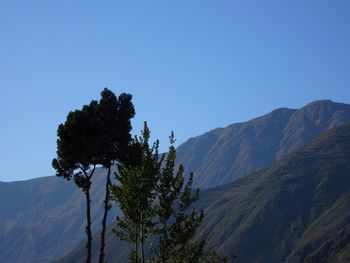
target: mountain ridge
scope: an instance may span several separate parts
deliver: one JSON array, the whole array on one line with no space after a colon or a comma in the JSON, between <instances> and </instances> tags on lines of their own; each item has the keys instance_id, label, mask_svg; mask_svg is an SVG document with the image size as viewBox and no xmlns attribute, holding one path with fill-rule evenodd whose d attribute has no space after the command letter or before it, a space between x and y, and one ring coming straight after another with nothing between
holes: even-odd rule
<instances>
[{"instance_id":1,"label":"mountain ridge","mask_svg":"<svg viewBox=\"0 0 350 263\"><path fill-rule=\"evenodd\" d=\"M334 127L350 122L350 105L343 103L336 103L329 100L319 100L310 103L299 109L280 108L272 111L264 115L245 122L231 124L224 128L218 128L205 133L196 137L191 138L177 148L178 157L177 162L183 164L187 170L194 172L195 177L194 186L204 188L213 187L222 184L227 183L253 171L270 165L284 156L300 147L325 131Z\"/></svg>"},{"instance_id":2,"label":"mountain ridge","mask_svg":"<svg viewBox=\"0 0 350 263\"><path fill-rule=\"evenodd\" d=\"M200 182L195 186L217 186L229 182L258 169L269 166L277 159L276 154L280 144L283 131L289 136L293 135L290 129L285 129L292 115L299 112L291 126L296 127L298 137L285 143L289 145L298 143L302 144L332 126L336 126L346 122L350 122L350 105L328 101L317 101L313 105L305 106L302 111L285 108L281 108L247 122L232 124L224 128L218 128L191 139L178 147L178 161L184 164L186 172L195 172L195 182ZM20 257L25 259L21 262L33 263L31 262L42 263L47 262L67 253L85 239L84 231L85 221L83 193L71 182L52 176L12 182L0 182L0 262L13 263ZM102 170L98 170L98 182L92 184L95 188L93 196L94 207L93 214L98 215L102 206L103 192L96 189L104 189ZM100 217L93 222L95 233L100 225ZM108 219L112 221L116 211ZM281 160L286 153L281 153ZM242 190L245 186L240 186ZM291 149L288 145L287 149Z\"/></svg>"},{"instance_id":3,"label":"mountain ridge","mask_svg":"<svg viewBox=\"0 0 350 263\"><path fill-rule=\"evenodd\" d=\"M259 170L232 183L225 186L226 190L219 186L213 190L210 196L221 195L216 202L212 202L211 206L205 210L207 221L200 233L211 241L210 246L215 247L220 253L227 254L233 246L240 255L240 262L301 262L322 245L324 241L335 236L338 231L350 224L350 179L348 175L350 171L350 165L348 161L350 157L350 124L327 132L300 150L291 154L268 168Z\"/></svg>"},{"instance_id":4,"label":"mountain ridge","mask_svg":"<svg viewBox=\"0 0 350 263\"><path fill-rule=\"evenodd\" d=\"M264 168L230 183L201 191L199 202L196 204L197 208L204 209L205 218L196 237L208 240L207 249L213 249L222 255L229 255L233 253L238 255L237 261L244 263L258 262L262 263L279 262L293 263L306 262L312 263L329 262L349 262L347 261L334 261L333 258L341 258L350 261L350 252L345 249L350 246L350 162L350 124L327 131L323 134L298 150L286 156L268 168ZM125 242L119 241L110 230L107 235L110 241L107 256L108 262L118 262L127 260L128 254L128 247ZM84 258L85 250L81 244L57 263L72 263ZM338 236L342 238L343 242L339 242Z\"/></svg>"},{"instance_id":5,"label":"mountain ridge","mask_svg":"<svg viewBox=\"0 0 350 263\"><path fill-rule=\"evenodd\" d=\"M40 263L49 262L67 252L73 248L85 238L85 203L84 194L75 185L73 181L68 181L58 177L52 176L21 181L9 182L0 183L0 262L15 263L20 258L22 263ZM102 211L103 205L102 201L104 197L103 192L99 190L104 188L104 170L99 167L96 171L96 175L93 180L91 195L93 201L92 208L92 214L95 219L92 226L94 231L98 231L100 224L100 216ZM114 207L111 212L110 223L116 212L116 207Z\"/></svg>"}]
</instances>

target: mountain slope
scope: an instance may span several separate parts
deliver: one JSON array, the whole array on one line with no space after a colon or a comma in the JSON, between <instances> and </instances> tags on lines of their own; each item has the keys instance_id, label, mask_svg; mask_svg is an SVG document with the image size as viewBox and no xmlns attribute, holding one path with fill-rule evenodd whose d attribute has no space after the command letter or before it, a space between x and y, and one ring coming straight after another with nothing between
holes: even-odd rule
<instances>
[{"instance_id":1,"label":"mountain slope","mask_svg":"<svg viewBox=\"0 0 350 263\"><path fill-rule=\"evenodd\" d=\"M9 263L20 262L26 263L33 262L50 262L67 253L78 244L85 239L85 197L80 190L75 185L73 181L69 182L57 177L47 177L30 180L6 183L0 181L0 262ZM93 183L91 197L93 201L92 206L92 216L99 219L93 222L93 229L95 232L99 229L100 215L102 215L102 206L104 183L103 169L96 169L95 179ZM112 215L115 215L115 211L112 211Z\"/></svg>"},{"instance_id":2,"label":"mountain slope","mask_svg":"<svg viewBox=\"0 0 350 263\"><path fill-rule=\"evenodd\" d=\"M327 132L298 151L290 154L270 167L239 179L232 183L202 191L197 207L204 209L205 218L197 236L208 240L207 249L216 249L221 255L238 254L237 262L247 263L256 262L266 263L275 262L315 262L348 262L349 257L350 235L350 125L346 125ZM110 241L107 256L107 262L124 262L127 258L127 248L125 243L118 240L110 230L108 236ZM81 245L58 262L64 263L83 262L85 251L84 246Z\"/></svg>"},{"instance_id":3,"label":"mountain slope","mask_svg":"<svg viewBox=\"0 0 350 263\"><path fill-rule=\"evenodd\" d=\"M310 103L298 110L287 109L285 108L275 110L270 113L247 122L233 124L225 128L219 128L189 140L178 147L178 162L183 164L187 171L193 171L195 175L195 186L203 188L212 187L228 183L242 176L250 173L256 170L270 165L287 154L299 148L303 145L327 130L345 123L350 122L350 105L340 103L336 103L329 100L322 100Z\"/></svg>"},{"instance_id":4,"label":"mountain slope","mask_svg":"<svg viewBox=\"0 0 350 263\"><path fill-rule=\"evenodd\" d=\"M184 164L187 172L195 171L195 183L203 188L223 184L263 167L267 167L293 150L299 147L324 131L330 128L350 121L350 105L325 101L317 101L303 107L301 110L279 109L261 117L244 123L234 124L222 129L217 129L189 140L178 148L178 161ZM84 197L80 190L71 182L67 182L60 178L52 177L46 177L22 182L0 183L0 262L16 262L19 256L23 258L23 262L48 262L66 253L85 239L84 227L85 223L85 206ZM101 203L104 187L103 176L96 175L97 181L93 185L93 215L100 215ZM93 223L95 233L99 228L101 219L97 217ZM114 219L112 214L109 218Z\"/></svg>"},{"instance_id":5,"label":"mountain slope","mask_svg":"<svg viewBox=\"0 0 350 263\"><path fill-rule=\"evenodd\" d=\"M301 262L318 249L329 239L334 239L337 233L350 225L350 124L330 131L297 152L278 162L272 166L245 177L229 185L208 190L203 196L203 202L210 205L205 210L206 219L200 232L209 242L208 247L217 249L222 254L238 253L240 262ZM339 251L350 245L349 238L346 243L339 247ZM337 254L336 250L332 250L328 254ZM331 262L327 257L322 259L326 262Z\"/></svg>"},{"instance_id":6,"label":"mountain slope","mask_svg":"<svg viewBox=\"0 0 350 263\"><path fill-rule=\"evenodd\" d=\"M350 262L350 225L349 225L343 229L335 236L329 239L318 249L307 257L305 261L309 263L324 263L328 262L329 263Z\"/></svg>"}]
</instances>

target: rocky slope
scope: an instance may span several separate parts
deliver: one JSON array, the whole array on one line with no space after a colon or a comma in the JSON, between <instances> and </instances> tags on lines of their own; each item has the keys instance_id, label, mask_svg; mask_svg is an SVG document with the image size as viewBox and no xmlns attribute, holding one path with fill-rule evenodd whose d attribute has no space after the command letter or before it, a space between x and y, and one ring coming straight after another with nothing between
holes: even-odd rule
<instances>
[{"instance_id":1,"label":"rocky slope","mask_svg":"<svg viewBox=\"0 0 350 263\"><path fill-rule=\"evenodd\" d=\"M178 162L184 164L186 170L194 172L195 176L195 186L203 188L213 187L227 183L256 170L270 165L287 154L299 148L303 145L327 130L345 123L350 122L350 105L340 103L336 103L329 100L322 100L310 103L298 110L287 109L285 108L275 110L270 113L247 122L233 124L225 128L216 129L194 138L189 139L188 141L178 147Z\"/></svg>"}]
</instances>

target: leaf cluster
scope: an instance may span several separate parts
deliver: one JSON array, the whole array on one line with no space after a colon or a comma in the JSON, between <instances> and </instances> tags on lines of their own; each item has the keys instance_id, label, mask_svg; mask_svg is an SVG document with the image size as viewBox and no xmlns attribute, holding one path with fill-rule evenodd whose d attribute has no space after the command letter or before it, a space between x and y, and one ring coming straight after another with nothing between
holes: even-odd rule
<instances>
[{"instance_id":1,"label":"leaf cluster","mask_svg":"<svg viewBox=\"0 0 350 263\"><path fill-rule=\"evenodd\" d=\"M142 136L134 138L131 149L134 149L134 155L138 159L132 164L119 165L119 173L115 174L118 184L111 187L113 197L118 203L120 208L123 212L123 218L117 216L117 227L114 231L120 238L134 242L140 239L145 239L155 224L154 220L154 216L156 212L154 202L157 193L155 191L157 183L159 171L161 166L161 160L159 160L159 144L157 140L151 147L149 143L150 133L146 123L142 132ZM142 231L142 236L139 236L140 231Z\"/></svg>"},{"instance_id":2,"label":"leaf cluster","mask_svg":"<svg viewBox=\"0 0 350 263\"><path fill-rule=\"evenodd\" d=\"M93 100L88 105L84 105L82 109L73 111L69 113L65 122L59 125L57 132L57 158L53 159L52 164L56 171L56 176L61 176L69 180L74 176L77 176L76 182L80 188L86 187L83 177L89 176L82 171L86 171L97 165L110 166L113 161L127 159L128 146L131 138L130 137L131 124L130 119L134 116L135 112L132 102L131 103L132 95L123 93L117 98L112 91L106 88L102 91L100 102Z\"/></svg>"},{"instance_id":3,"label":"leaf cluster","mask_svg":"<svg viewBox=\"0 0 350 263\"><path fill-rule=\"evenodd\" d=\"M139 148L139 160L133 165L121 165L117 176L118 184L112 187L113 195L123 213L122 217L117 217L115 232L119 238L135 243L133 255L138 260L138 253L137 248L140 241L143 250L144 240L151 236L154 241L157 236L159 240L156 248L150 250L153 257L148 260L155 262L198 262L203 253L204 241L191 242L203 218L203 212L197 212L193 207L193 203L199 199L199 191L192 192L193 173L186 184L184 178L184 169L182 165L175 167L176 151L174 146L175 140L173 132L169 137L170 145L168 153L160 157L158 150L159 144L157 140L151 147L149 143L150 132L146 122L141 136L134 139L135 149ZM145 260L142 255L141 263Z\"/></svg>"}]
</instances>

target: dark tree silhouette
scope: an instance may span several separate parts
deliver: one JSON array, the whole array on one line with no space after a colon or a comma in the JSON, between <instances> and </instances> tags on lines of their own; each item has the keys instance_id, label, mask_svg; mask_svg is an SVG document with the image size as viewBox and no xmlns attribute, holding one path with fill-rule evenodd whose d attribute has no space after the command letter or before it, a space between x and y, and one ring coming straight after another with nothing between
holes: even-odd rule
<instances>
[{"instance_id":1,"label":"dark tree silhouette","mask_svg":"<svg viewBox=\"0 0 350 263\"><path fill-rule=\"evenodd\" d=\"M104 263L105 253L105 235L108 211L111 209L110 201L110 197L111 177L110 179L112 165L118 162L131 162L127 159L130 155L128 152L128 148L131 138L130 132L132 127L130 119L135 115L134 107L131 101L133 96L123 93L117 98L114 93L105 88L101 94L101 98L99 102L98 109L100 125L101 157L102 164L107 170L107 176L105 190L104 209L104 213L102 221L101 240L99 260L99 263Z\"/></svg>"},{"instance_id":2,"label":"dark tree silhouette","mask_svg":"<svg viewBox=\"0 0 350 263\"><path fill-rule=\"evenodd\" d=\"M107 171L104 207L104 212L102 221L101 240L99 262L104 263L105 236L107 217L110 206L109 202L111 181L110 177L112 165L118 162L128 162L130 154L128 148L131 138L130 134L131 126L130 120L135 114L131 95L123 93L118 98L109 90L105 88L102 92L100 102L93 101L88 105L83 106L82 110L77 110L68 114L66 122L58 126L57 137L57 158L53 160L52 164L56 171L56 176L61 176L69 180L73 177L76 184L85 194L87 207L86 211L87 221L86 231L87 235L87 262L91 263L92 239L90 205L91 201L90 196L91 180L97 165L102 165Z\"/></svg>"},{"instance_id":3,"label":"dark tree silhouette","mask_svg":"<svg viewBox=\"0 0 350 263\"><path fill-rule=\"evenodd\" d=\"M77 110L69 113L65 123L59 125L57 133L58 138L57 143L57 158L53 159L52 165L56 170L56 175L61 176L68 180L69 180L73 177L76 184L85 193L86 199L86 212L87 224L86 228L87 240L87 262L91 263L92 238L90 205L91 201L90 196L91 179L94 173L96 166L99 162L99 135L97 128L94 124L98 118L96 101L92 101L89 105L85 105L81 110Z\"/></svg>"}]
</instances>

